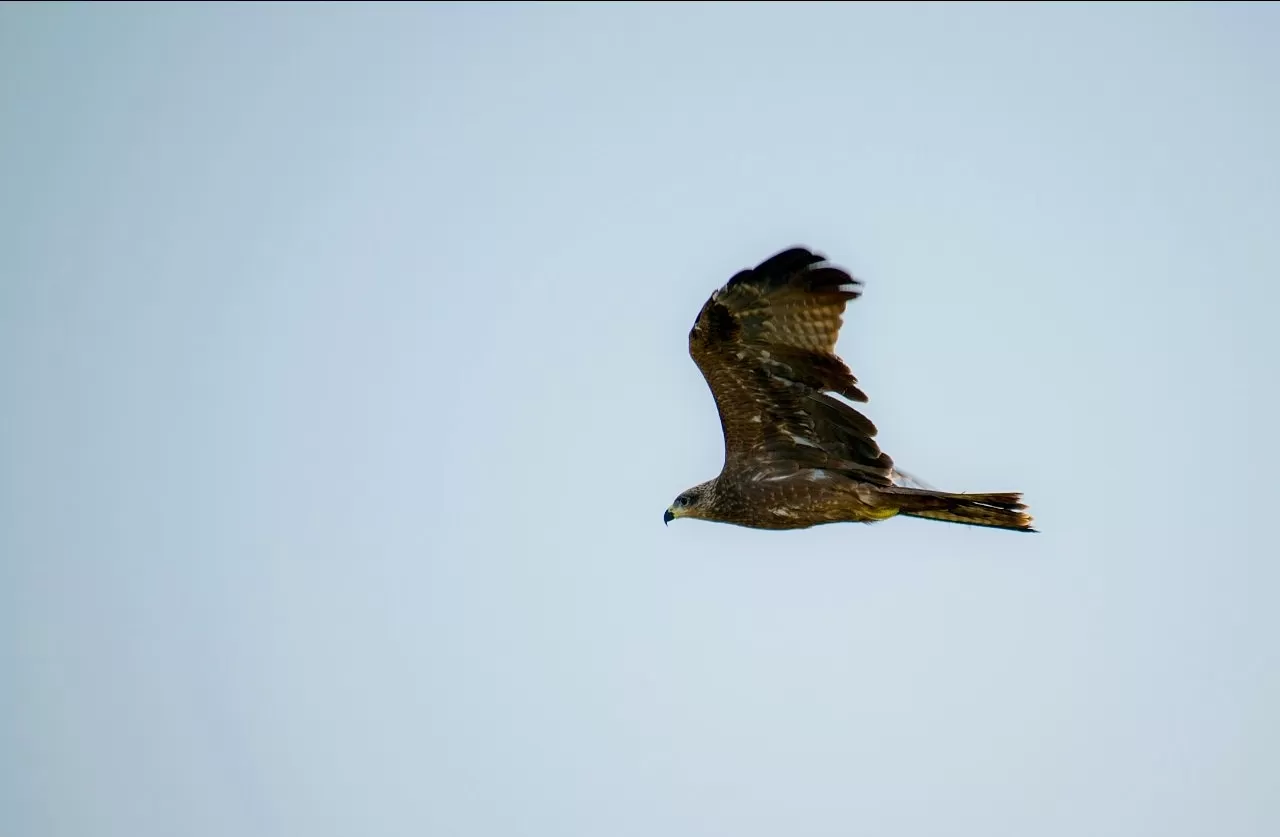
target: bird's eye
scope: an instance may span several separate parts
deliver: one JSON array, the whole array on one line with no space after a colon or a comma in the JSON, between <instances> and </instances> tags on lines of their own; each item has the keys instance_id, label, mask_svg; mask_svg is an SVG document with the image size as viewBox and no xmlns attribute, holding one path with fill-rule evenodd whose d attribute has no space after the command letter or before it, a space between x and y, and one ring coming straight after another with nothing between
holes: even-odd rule
<instances>
[{"instance_id":1,"label":"bird's eye","mask_svg":"<svg viewBox=\"0 0 1280 837\"><path fill-rule=\"evenodd\" d=\"M684 496L680 496L676 498L674 506L679 507L684 507L687 503L687 498Z\"/></svg>"}]
</instances>

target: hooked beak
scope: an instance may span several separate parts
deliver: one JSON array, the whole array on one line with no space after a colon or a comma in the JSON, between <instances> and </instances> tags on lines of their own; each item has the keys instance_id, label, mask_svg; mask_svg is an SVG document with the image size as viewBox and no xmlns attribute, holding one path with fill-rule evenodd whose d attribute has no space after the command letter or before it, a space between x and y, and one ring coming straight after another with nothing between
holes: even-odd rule
<instances>
[{"instance_id":1,"label":"hooked beak","mask_svg":"<svg viewBox=\"0 0 1280 837\"><path fill-rule=\"evenodd\" d=\"M664 514L663 519L665 525L669 524L675 517L671 509L667 509Z\"/></svg>"}]
</instances>

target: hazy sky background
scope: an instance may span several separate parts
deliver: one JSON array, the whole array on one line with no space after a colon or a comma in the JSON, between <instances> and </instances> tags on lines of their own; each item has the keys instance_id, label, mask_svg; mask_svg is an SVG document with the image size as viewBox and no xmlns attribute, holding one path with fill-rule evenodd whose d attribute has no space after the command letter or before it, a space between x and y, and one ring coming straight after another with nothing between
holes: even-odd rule
<instances>
[{"instance_id":1,"label":"hazy sky background","mask_svg":"<svg viewBox=\"0 0 1280 837\"><path fill-rule=\"evenodd\" d=\"M0 833L22 837L208 835L889 835L1259 837L1280 833L1280 560L1274 547L1280 220L1280 5L169 5L5 4L0 26ZM902 466L942 489L1023 491L1044 534L1029 536L904 519L776 534L660 517L678 491L717 474L723 455L714 403L687 352L687 332L707 295L737 270L795 243L820 250L867 281L838 345L866 389L883 446Z\"/></svg>"}]
</instances>

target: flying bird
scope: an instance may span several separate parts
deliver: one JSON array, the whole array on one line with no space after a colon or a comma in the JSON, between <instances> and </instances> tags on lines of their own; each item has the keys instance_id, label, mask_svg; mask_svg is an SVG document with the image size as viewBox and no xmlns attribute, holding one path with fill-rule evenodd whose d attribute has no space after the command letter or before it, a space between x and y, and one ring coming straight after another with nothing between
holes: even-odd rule
<instances>
[{"instance_id":1,"label":"flying bird","mask_svg":"<svg viewBox=\"0 0 1280 837\"><path fill-rule=\"evenodd\" d=\"M708 384L717 407L724 437L725 459L720 475L680 493L664 515L664 523L683 517L761 529L798 529L835 522L876 522L899 515L1034 533L1020 493L949 494L926 488L898 470L874 440L878 430L870 420L845 401L868 402L851 371L834 351L847 302L861 296L862 282L805 247L779 252L754 268L740 271L706 300L689 334L689 352Z\"/></svg>"}]
</instances>

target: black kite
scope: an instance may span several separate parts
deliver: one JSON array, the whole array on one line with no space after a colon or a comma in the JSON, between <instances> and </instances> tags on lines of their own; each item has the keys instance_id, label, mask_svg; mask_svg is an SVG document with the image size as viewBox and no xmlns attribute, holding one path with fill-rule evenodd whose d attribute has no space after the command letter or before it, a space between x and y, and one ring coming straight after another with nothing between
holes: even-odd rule
<instances>
[{"instance_id":1,"label":"black kite","mask_svg":"<svg viewBox=\"0 0 1280 837\"><path fill-rule=\"evenodd\" d=\"M682 492L665 514L664 521L685 517L763 529L794 529L835 522L877 522L900 514L957 523L1034 532L1019 493L953 494L913 486L876 443L874 423L830 392L860 403L868 400L834 349L847 302L860 296L862 282L808 249L796 248L777 253L754 268L738 272L704 304L689 335L690 354L709 385L718 409L724 437L725 459L720 476Z\"/></svg>"}]
</instances>

